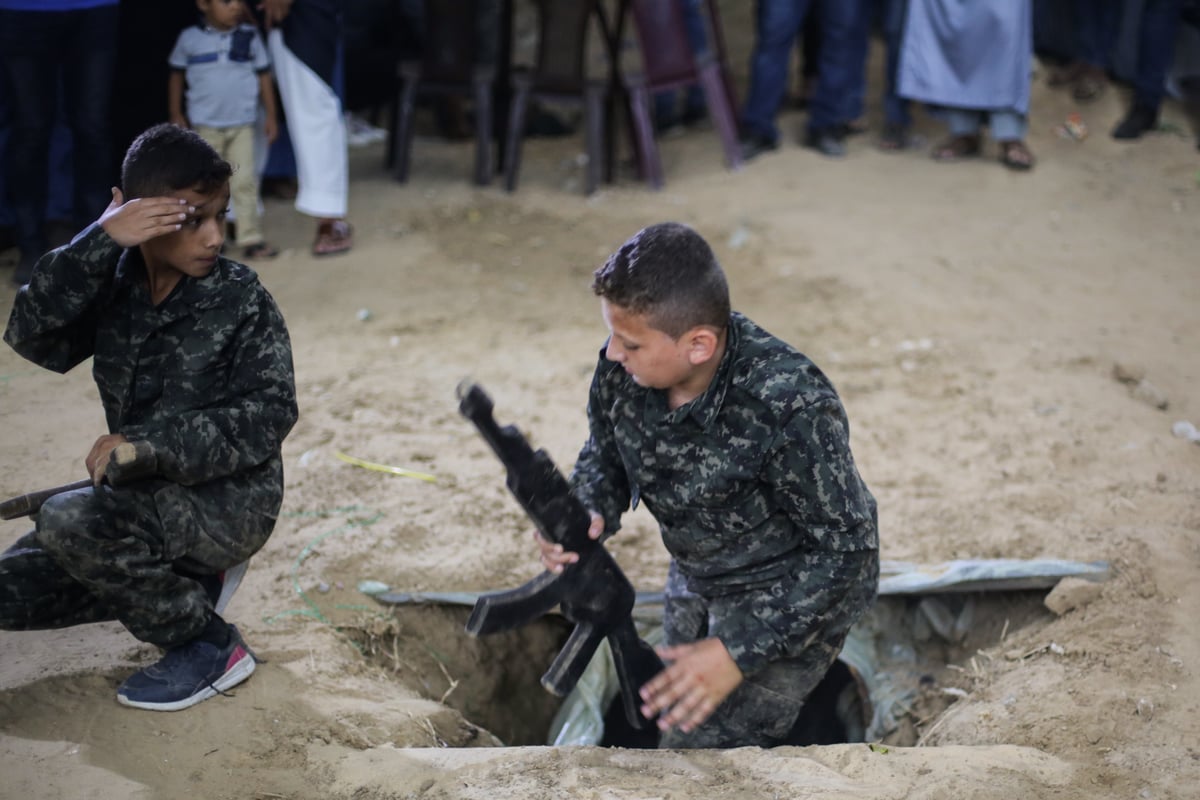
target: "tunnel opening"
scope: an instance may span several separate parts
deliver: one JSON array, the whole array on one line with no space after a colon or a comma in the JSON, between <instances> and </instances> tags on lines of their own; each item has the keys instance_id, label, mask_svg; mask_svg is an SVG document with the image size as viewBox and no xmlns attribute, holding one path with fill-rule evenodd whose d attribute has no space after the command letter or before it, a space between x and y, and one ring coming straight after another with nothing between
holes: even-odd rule
<instances>
[{"instance_id":1,"label":"tunnel opening","mask_svg":"<svg viewBox=\"0 0 1200 800\"><path fill-rule=\"evenodd\" d=\"M1054 616L1043 606L1044 591L1009 591L880 597L873 609L852 631L840 656L810 695L784 744L801 746L876 741L899 746L915 745L923 732L970 687L972 664L1010 635L1029 626L1045 625ZM569 636L571 624L554 613L516 630L475 638L463 632L470 609L463 605L429 603L395 607L385 623L353 629L352 635L369 659L388 669L409 688L456 710L465 720L493 734L504 745L590 744L628 748L654 748L658 732L637 730L628 723L614 685L600 712L593 697L584 713L596 713L594 738L565 741L553 728L576 693L560 699L541 686L540 679Z\"/></svg>"}]
</instances>

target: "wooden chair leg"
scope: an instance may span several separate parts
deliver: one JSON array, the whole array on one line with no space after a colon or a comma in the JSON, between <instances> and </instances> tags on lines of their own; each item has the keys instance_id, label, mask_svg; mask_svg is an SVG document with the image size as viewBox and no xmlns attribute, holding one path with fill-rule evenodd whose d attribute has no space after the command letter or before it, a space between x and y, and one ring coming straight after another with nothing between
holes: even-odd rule
<instances>
[{"instance_id":1,"label":"wooden chair leg","mask_svg":"<svg viewBox=\"0 0 1200 800\"><path fill-rule=\"evenodd\" d=\"M728 167L733 170L741 169L742 161L735 110L731 107L723 78L718 63L710 58L701 61L698 65L699 75L709 113L723 146Z\"/></svg>"},{"instance_id":2,"label":"wooden chair leg","mask_svg":"<svg viewBox=\"0 0 1200 800\"><path fill-rule=\"evenodd\" d=\"M663 170L659 153L655 139L650 110L650 96L645 85L633 85L628 88L630 109L635 139L644 178L652 189L659 190L664 186Z\"/></svg>"}]
</instances>

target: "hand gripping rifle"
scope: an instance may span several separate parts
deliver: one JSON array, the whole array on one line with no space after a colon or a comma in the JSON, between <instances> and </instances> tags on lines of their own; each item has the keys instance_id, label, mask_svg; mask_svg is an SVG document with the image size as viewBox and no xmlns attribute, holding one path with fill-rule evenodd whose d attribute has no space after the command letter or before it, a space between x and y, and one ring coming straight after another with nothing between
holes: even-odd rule
<instances>
[{"instance_id":1,"label":"hand gripping rifle","mask_svg":"<svg viewBox=\"0 0 1200 800\"><path fill-rule=\"evenodd\" d=\"M122 442L110 452L109 460L105 468L104 481L115 487L128 482L153 475L157 472L157 459L149 442ZM0 502L0 519L7 520L35 514L47 499L58 494L92 486L92 479L85 479L75 482L23 494Z\"/></svg>"},{"instance_id":2,"label":"hand gripping rifle","mask_svg":"<svg viewBox=\"0 0 1200 800\"><path fill-rule=\"evenodd\" d=\"M533 450L523 435L513 426L498 426L492 414L493 402L480 386L465 380L457 388L461 414L472 421L507 469L507 487L545 538L580 556L576 563L567 565L560 574L545 572L516 589L484 595L478 599L465 627L469 635L478 636L523 626L560 605L564 616L576 626L540 682L555 696L565 696L575 686L600 642L607 637L613 653L626 718L635 728L644 729L652 724L641 715L638 688L664 668L655 651L638 637L631 615L635 600L635 589L603 546L588 536L590 513L571 492L568 483L544 450Z\"/></svg>"}]
</instances>

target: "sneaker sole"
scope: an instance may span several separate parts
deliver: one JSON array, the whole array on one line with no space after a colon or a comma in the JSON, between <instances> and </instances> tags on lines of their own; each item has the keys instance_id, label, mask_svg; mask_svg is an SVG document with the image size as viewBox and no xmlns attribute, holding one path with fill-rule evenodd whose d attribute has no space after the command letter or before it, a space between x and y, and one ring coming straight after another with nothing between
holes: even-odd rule
<instances>
[{"instance_id":1,"label":"sneaker sole","mask_svg":"<svg viewBox=\"0 0 1200 800\"><path fill-rule=\"evenodd\" d=\"M256 667L255 658L247 651L243 650L244 656L210 686L205 686L196 693L186 698L170 703L154 703L134 701L118 692L117 699L120 704L139 709L159 711L174 711L186 709L214 696L219 692L226 691L243 682L252 675Z\"/></svg>"}]
</instances>

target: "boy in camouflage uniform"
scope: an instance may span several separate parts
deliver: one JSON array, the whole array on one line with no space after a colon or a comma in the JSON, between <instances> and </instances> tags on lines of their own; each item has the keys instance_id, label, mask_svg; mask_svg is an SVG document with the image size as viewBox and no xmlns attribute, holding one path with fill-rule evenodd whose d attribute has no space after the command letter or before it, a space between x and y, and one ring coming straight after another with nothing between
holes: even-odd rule
<instances>
[{"instance_id":1,"label":"boy in camouflage uniform","mask_svg":"<svg viewBox=\"0 0 1200 800\"><path fill-rule=\"evenodd\" d=\"M594 515L589 535L599 540L616 532L623 511L644 501L658 523L671 560L666 584L664 670L641 688L644 715L658 718L661 748L768 746L784 743L805 698L835 661L850 627L873 602L878 582L877 506L852 461L845 411L830 382L808 358L731 309L727 283L710 247L694 230L675 222L647 227L628 241L595 273L593 285L610 333L594 374L588 405L590 435L570 476L573 489ZM578 557L538 536L543 565L555 572Z\"/></svg>"},{"instance_id":2,"label":"boy in camouflage uniform","mask_svg":"<svg viewBox=\"0 0 1200 800\"><path fill-rule=\"evenodd\" d=\"M36 527L0 556L0 629L41 629L117 619L138 639L166 649L163 659L128 678L117 691L121 704L156 710L187 708L250 677L255 663L236 628L214 612L216 576L260 550L273 529L283 496L281 443L298 417L288 330L275 303L250 269L221 257L231 168L198 134L172 125L159 125L138 136L124 158L121 189L98 220L67 245L44 256L15 300L4 338L22 357L62 373L90 357L110 432L98 438L84 460L95 486L51 497L36 515ZM158 466L154 477L114 487L102 480L113 449L126 441L150 446Z\"/></svg>"}]
</instances>

